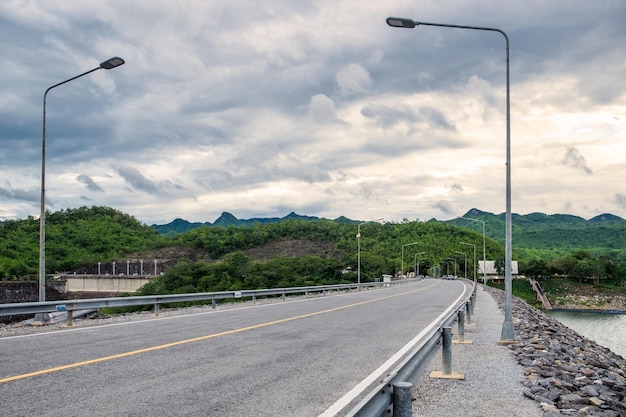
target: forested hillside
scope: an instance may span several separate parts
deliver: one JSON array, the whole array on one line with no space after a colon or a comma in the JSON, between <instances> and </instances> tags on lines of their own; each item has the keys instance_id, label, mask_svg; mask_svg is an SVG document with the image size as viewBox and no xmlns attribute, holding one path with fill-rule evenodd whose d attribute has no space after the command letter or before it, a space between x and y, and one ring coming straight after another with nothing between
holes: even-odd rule
<instances>
[{"instance_id":1,"label":"forested hillside","mask_svg":"<svg viewBox=\"0 0 626 417\"><path fill-rule=\"evenodd\" d=\"M203 225L184 232L163 235L129 215L107 207L83 207L48 214L46 233L46 266L48 274L76 271L99 262L124 262L128 259L167 259L168 268L163 275L144 288L143 293L159 293L230 290L350 282L356 282L359 275L359 247L360 251L360 277L362 282L380 279L383 274L395 275L418 269L423 274L433 274L433 266L439 266L443 273L463 274L467 265L468 276L473 276L474 258L481 261L483 244L482 223L470 220L388 223L360 222L343 218L332 220L305 218L292 214L278 221L246 223L242 225ZM624 225L622 219L589 222L574 216L549 216L534 214L515 217L513 259L519 261L520 273L536 277L565 276L585 280L609 282L622 285L626 276L625 245L620 247L622 236L612 235ZM0 226L0 279L8 280L37 279L39 220L32 218L23 220L9 221ZM504 258L503 243L489 238L505 227L502 217L472 209L465 217L483 220L486 225L486 259L502 262ZM538 248L532 247L528 236L542 240ZM548 242L563 244L559 251L548 246ZM588 234L599 233L601 237L586 236L579 230L586 230ZM590 248L571 249L585 244L589 241ZM226 212L220 219L233 221ZM357 239L358 224L362 233ZM607 246L602 247L602 239L606 239ZM530 247L520 247L523 241Z\"/></svg>"},{"instance_id":2,"label":"forested hillside","mask_svg":"<svg viewBox=\"0 0 626 417\"><path fill-rule=\"evenodd\" d=\"M626 220L616 216L607 214L597 216L589 220L576 216L561 214L549 215L541 213L532 213L527 215L512 214L512 235L513 245L519 256L526 258L538 257L547 260L582 250L597 254L609 254L626 261ZM462 217L445 222L482 232L482 223L466 219L469 218L484 221L486 235L500 242L504 242L505 226L505 218L504 214L497 215L481 211L477 209L472 209Z\"/></svg>"},{"instance_id":3,"label":"forested hillside","mask_svg":"<svg viewBox=\"0 0 626 417\"><path fill-rule=\"evenodd\" d=\"M128 215L107 207L92 207L50 213L47 218L46 261L47 273L72 270L100 261L104 262L114 260L122 262L132 253L148 257L168 249L168 254L179 253L184 265L204 270L231 263L253 266L258 273L261 264L274 262L267 269L281 271L279 281L296 275L286 273L286 265L296 269L292 257L309 256L306 263L301 259L296 263L303 268L302 282L318 282L326 280L354 281L357 273L359 240L356 236L358 227L345 221L288 219L283 221L264 224L256 223L249 227L221 226L201 227L171 236L164 236ZM413 269L419 252L423 271L449 257L457 257L459 272L464 267L465 257L454 252L458 251L468 253L468 263L473 261L472 249L458 243L462 241L475 244L482 251L482 234L442 223L407 222L403 223L362 223L360 242L362 279L370 279ZM0 230L0 274L6 279L15 279L37 274L38 254L38 219L30 219L7 222ZM503 258L502 246L491 240L487 240L487 256ZM323 266L324 274L314 271L316 262ZM403 245L408 245L405 251L402 259ZM226 276L223 271L217 273Z\"/></svg>"},{"instance_id":4,"label":"forested hillside","mask_svg":"<svg viewBox=\"0 0 626 417\"><path fill-rule=\"evenodd\" d=\"M108 207L77 208L48 213L46 220L46 268L48 273L71 270L86 264L117 257L133 251L156 248L166 242L154 229L142 224L133 217ZM21 278L37 273L39 254L39 219L31 218L6 221L0 228L0 278Z\"/></svg>"}]
</instances>

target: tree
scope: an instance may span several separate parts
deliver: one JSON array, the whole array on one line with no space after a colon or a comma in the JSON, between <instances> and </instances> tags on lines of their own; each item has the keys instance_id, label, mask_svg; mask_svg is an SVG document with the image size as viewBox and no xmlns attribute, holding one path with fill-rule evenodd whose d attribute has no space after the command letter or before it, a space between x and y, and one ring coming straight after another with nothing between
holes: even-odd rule
<instances>
[{"instance_id":1,"label":"tree","mask_svg":"<svg viewBox=\"0 0 626 417\"><path fill-rule=\"evenodd\" d=\"M540 278L544 278L549 276L549 270L547 262L541 259L531 259L527 264L525 268L525 274L532 277L536 279Z\"/></svg>"}]
</instances>

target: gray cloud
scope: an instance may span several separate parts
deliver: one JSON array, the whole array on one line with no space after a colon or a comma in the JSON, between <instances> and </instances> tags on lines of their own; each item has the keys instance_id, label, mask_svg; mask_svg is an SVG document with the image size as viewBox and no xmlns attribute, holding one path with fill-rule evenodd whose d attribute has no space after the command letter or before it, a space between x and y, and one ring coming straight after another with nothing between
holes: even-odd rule
<instances>
[{"instance_id":1,"label":"gray cloud","mask_svg":"<svg viewBox=\"0 0 626 417\"><path fill-rule=\"evenodd\" d=\"M394 126L401 123L405 123L412 125L421 119L416 117L412 110L405 106L397 106L393 107L386 105L369 105L361 108L361 114L370 119L378 121L381 126L386 128Z\"/></svg>"},{"instance_id":2,"label":"gray cloud","mask_svg":"<svg viewBox=\"0 0 626 417\"><path fill-rule=\"evenodd\" d=\"M29 190L19 189L11 189L0 187L0 197L2 197L6 200L16 200L30 202L40 202L41 196L41 191L33 189Z\"/></svg>"},{"instance_id":3,"label":"gray cloud","mask_svg":"<svg viewBox=\"0 0 626 417\"><path fill-rule=\"evenodd\" d=\"M414 129L419 127L441 129L455 131L454 125L450 123L442 112L432 107L423 107L419 109L417 114L410 108L406 106L370 105L369 105L362 108L361 114L366 117L378 121L381 126L387 128L393 127L404 123Z\"/></svg>"},{"instance_id":4,"label":"gray cloud","mask_svg":"<svg viewBox=\"0 0 626 417\"><path fill-rule=\"evenodd\" d=\"M93 179L83 173L75 178L80 182L86 185L87 189L91 191L98 192L102 192L103 190Z\"/></svg>"},{"instance_id":5,"label":"gray cloud","mask_svg":"<svg viewBox=\"0 0 626 417\"><path fill-rule=\"evenodd\" d=\"M456 183L450 186L451 191L459 193L461 193L463 192L463 188L460 184Z\"/></svg>"},{"instance_id":6,"label":"gray cloud","mask_svg":"<svg viewBox=\"0 0 626 417\"><path fill-rule=\"evenodd\" d=\"M438 200L432 207L438 210L439 210L446 215L451 215L455 214L455 209L452 203L449 202L444 200Z\"/></svg>"},{"instance_id":7,"label":"gray cloud","mask_svg":"<svg viewBox=\"0 0 626 417\"><path fill-rule=\"evenodd\" d=\"M564 156L562 160L563 165L571 167L576 169L579 171L589 175L593 174L592 170L587 166L585 159L579 151L579 150L574 147L567 147Z\"/></svg>"},{"instance_id":8,"label":"gray cloud","mask_svg":"<svg viewBox=\"0 0 626 417\"><path fill-rule=\"evenodd\" d=\"M137 169L130 167L119 167L115 169L121 177L132 187L137 190L146 192L150 194L159 195L159 188L155 182L147 178L140 173Z\"/></svg>"},{"instance_id":9,"label":"gray cloud","mask_svg":"<svg viewBox=\"0 0 626 417\"><path fill-rule=\"evenodd\" d=\"M115 168L117 173L124 179L126 183L130 185L133 189L157 196L171 196L179 194L191 196L186 188L169 180L164 180L154 181L145 177L143 174L133 167L125 166Z\"/></svg>"}]
</instances>

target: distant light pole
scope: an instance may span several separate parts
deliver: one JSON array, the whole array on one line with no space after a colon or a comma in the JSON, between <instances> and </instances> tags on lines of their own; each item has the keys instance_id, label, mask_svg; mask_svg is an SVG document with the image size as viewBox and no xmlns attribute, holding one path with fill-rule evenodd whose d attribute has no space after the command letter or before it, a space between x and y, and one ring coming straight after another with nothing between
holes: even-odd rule
<instances>
[{"instance_id":1,"label":"distant light pole","mask_svg":"<svg viewBox=\"0 0 626 417\"><path fill-rule=\"evenodd\" d=\"M360 240L361 234L360 229L361 225L372 222L377 222L382 221L385 219L383 218L378 218L380 219L371 220L360 223L357 228L358 232L356 236L357 237L358 251L358 257L357 278L357 283L360 284L361 282L360 274L361 270L361 260L360 262L361 257L360 252L361 252L360 247Z\"/></svg>"},{"instance_id":2,"label":"distant light pole","mask_svg":"<svg viewBox=\"0 0 626 417\"><path fill-rule=\"evenodd\" d=\"M458 276L457 275L457 262L455 258L449 257L451 258L445 258L451 260L454 262L454 277Z\"/></svg>"},{"instance_id":3,"label":"distant light pole","mask_svg":"<svg viewBox=\"0 0 626 417\"><path fill-rule=\"evenodd\" d=\"M425 254L427 252L419 252L414 255L414 262L415 278L418 278L419 272L417 256Z\"/></svg>"},{"instance_id":4,"label":"distant light pole","mask_svg":"<svg viewBox=\"0 0 626 417\"><path fill-rule=\"evenodd\" d=\"M41 189L40 212L40 226L39 249L39 302L45 301L46 297L45 290L45 161L46 139L46 100L48 92L54 88L101 69L109 70L117 67L125 63L123 59L118 57L114 57L102 62L99 66L93 69L71 78L51 86L45 92L43 98L43 114L42 137L42 152L41 175Z\"/></svg>"},{"instance_id":5,"label":"distant light pole","mask_svg":"<svg viewBox=\"0 0 626 417\"><path fill-rule=\"evenodd\" d=\"M512 320L512 227L511 200L511 150L510 127L510 74L509 39L507 34L502 30L496 28L471 26L421 22L405 18L389 17L385 20L389 26L403 28L414 28L419 25L430 26L497 32L504 36L506 49L506 193L505 200L506 206L505 223L505 318L502 329L501 334L500 344L510 344L515 342L516 336L515 329Z\"/></svg>"},{"instance_id":6,"label":"distant light pole","mask_svg":"<svg viewBox=\"0 0 626 417\"><path fill-rule=\"evenodd\" d=\"M481 269L483 270L483 285L487 286L486 285L486 241L485 226L485 222L481 220L477 219L470 218L464 217L460 217L460 218L472 221L474 221L482 223L483 241L483 265Z\"/></svg>"},{"instance_id":7,"label":"distant light pole","mask_svg":"<svg viewBox=\"0 0 626 417\"><path fill-rule=\"evenodd\" d=\"M401 262L401 275L404 275L404 271L403 267L404 263L404 249L405 247L418 244L420 242L414 242L412 243L406 244L402 246L401 257L402 257Z\"/></svg>"},{"instance_id":8,"label":"distant light pole","mask_svg":"<svg viewBox=\"0 0 626 417\"><path fill-rule=\"evenodd\" d=\"M467 254L463 252L457 251L455 251L455 253L464 255L464 263L465 267L464 274L464 278L467 279Z\"/></svg>"},{"instance_id":9,"label":"distant light pole","mask_svg":"<svg viewBox=\"0 0 626 417\"><path fill-rule=\"evenodd\" d=\"M459 242L460 244L465 245L472 246L473 248L473 255L474 253L473 262L473 274L474 282L476 282L476 245L469 243L463 242Z\"/></svg>"},{"instance_id":10,"label":"distant light pole","mask_svg":"<svg viewBox=\"0 0 626 417\"><path fill-rule=\"evenodd\" d=\"M419 265L421 260L425 260L428 258L419 258L421 259L417 259L417 264L416 262L417 267L416 265L418 275L419 275L419 271L420 271Z\"/></svg>"}]
</instances>

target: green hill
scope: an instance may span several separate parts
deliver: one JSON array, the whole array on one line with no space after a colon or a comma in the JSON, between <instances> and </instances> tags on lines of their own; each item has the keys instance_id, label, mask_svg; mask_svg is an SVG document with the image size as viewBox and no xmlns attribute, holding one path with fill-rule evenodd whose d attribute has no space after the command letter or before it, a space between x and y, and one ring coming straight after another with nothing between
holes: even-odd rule
<instances>
[{"instance_id":1,"label":"green hill","mask_svg":"<svg viewBox=\"0 0 626 417\"><path fill-rule=\"evenodd\" d=\"M557 214L549 215L541 213L533 213L526 215L512 214L512 238L514 250L528 250L561 253L583 250L595 252L615 252L626 254L626 220L610 214L605 214L586 220L580 217L566 214ZM497 215L472 209L462 217L480 220L485 222L485 231L486 235L500 242L504 242L505 230L505 214ZM482 232L482 223L461 218L457 218L444 222Z\"/></svg>"}]
</instances>

